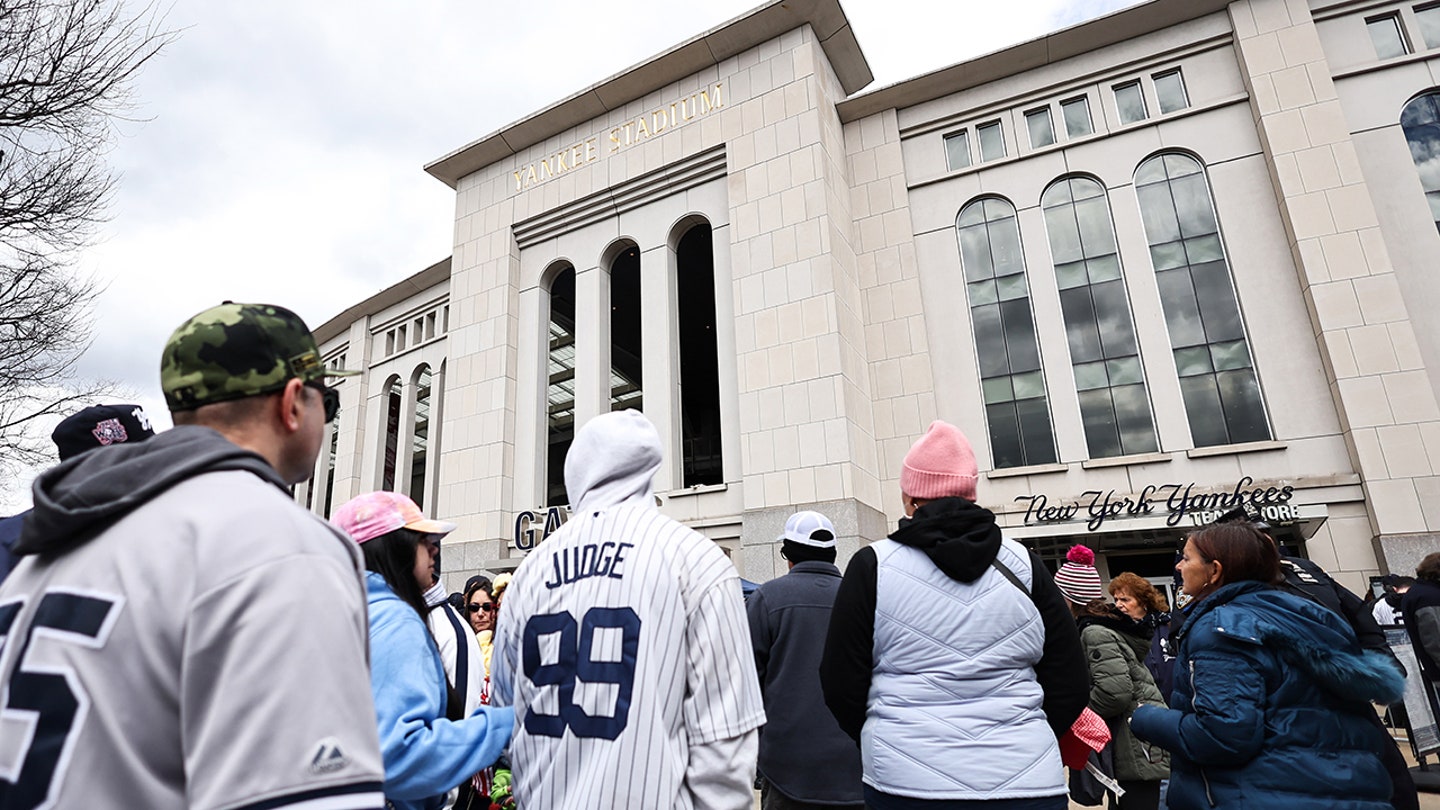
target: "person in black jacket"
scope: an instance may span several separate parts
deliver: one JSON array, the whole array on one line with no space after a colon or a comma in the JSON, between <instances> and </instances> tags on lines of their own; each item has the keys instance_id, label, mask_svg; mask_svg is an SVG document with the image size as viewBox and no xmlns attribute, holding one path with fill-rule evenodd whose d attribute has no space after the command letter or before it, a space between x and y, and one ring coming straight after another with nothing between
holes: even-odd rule
<instances>
[{"instance_id":1,"label":"person in black jacket","mask_svg":"<svg viewBox=\"0 0 1440 810\"><path fill-rule=\"evenodd\" d=\"M759 585L748 601L748 619L767 720L760 734L758 769L765 781L762 790L762 810L796 810L836 806L863 806L860 753L824 706L818 673L826 633L842 573L836 566L835 530L830 520L816 511L801 511L788 518L782 539L781 555L788 561L788 574Z\"/></svg>"},{"instance_id":2,"label":"person in black jacket","mask_svg":"<svg viewBox=\"0 0 1440 810\"><path fill-rule=\"evenodd\" d=\"M1440 685L1440 551L1426 556L1416 568L1416 581L1405 593L1400 601L1406 629L1411 639L1424 682L1428 685L1426 692L1437 715L1440 716L1440 703L1437 699L1436 687Z\"/></svg>"}]
</instances>

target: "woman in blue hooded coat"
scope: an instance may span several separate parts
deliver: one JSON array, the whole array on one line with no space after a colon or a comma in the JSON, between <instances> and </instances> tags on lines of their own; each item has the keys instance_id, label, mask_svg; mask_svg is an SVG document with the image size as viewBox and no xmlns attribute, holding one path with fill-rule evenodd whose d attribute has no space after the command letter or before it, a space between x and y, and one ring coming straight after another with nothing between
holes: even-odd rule
<instances>
[{"instance_id":1,"label":"woman in blue hooded coat","mask_svg":"<svg viewBox=\"0 0 1440 810\"><path fill-rule=\"evenodd\" d=\"M1281 578L1276 547L1249 524L1224 524L1204 529L1188 538L1179 569L1186 592L1197 600L1179 633L1170 709L1141 705L1132 717L1133 733L1172 752L1172 773L1167 799L1173 810L1250 807L1284 807L1288 810L1388 810L1391 781L1379 757L1381 732L1364 714L1373 711L1371 702L1389 703L1400 699L1404 677L1382 656L1362 650L1345 620L1320 605L1271 587Z\"/></svg>"}]
</instances>

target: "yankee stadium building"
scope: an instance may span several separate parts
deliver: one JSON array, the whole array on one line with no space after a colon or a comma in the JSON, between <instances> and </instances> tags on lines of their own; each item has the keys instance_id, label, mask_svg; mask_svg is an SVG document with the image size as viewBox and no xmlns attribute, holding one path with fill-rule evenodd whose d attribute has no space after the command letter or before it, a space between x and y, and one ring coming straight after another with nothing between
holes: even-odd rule
<instances>
[{"instance_id":1,"label":"yankee stadium building","mask_svg":"<svg viewBox=\"0 0 1440 810\"><path fill-rule=\"evenodd\" d=\"M394 488L461 528L447 539L444 569L452 589L472 572L509 570L564 517L563 457L577 426L608 409L639 408L657 425L668 454L656 482L662 511L716 541L752 581L780 573L776 538L791 511L815 507L835 520L842 557L888 533L900 515L899 462L934 418L960 425L976 448L980 500L1012 535L1053 564L1076 542L1094 547L1102 577L1128 569L1168 586L1177 541L1191 528L1244 501L1258 507L1280 541L1359 591L1372 574L1408 570L1440 540L1440 317L1440 188L1440 4L1389 0L1158 0L879 89L837 0L776 0L428 164L427 171L456 191L453 255L350 308L315 331L328 363L364 372L338 383L344 406L300 501L323 515L359 492Z\"/></svg>"}]
</instances>

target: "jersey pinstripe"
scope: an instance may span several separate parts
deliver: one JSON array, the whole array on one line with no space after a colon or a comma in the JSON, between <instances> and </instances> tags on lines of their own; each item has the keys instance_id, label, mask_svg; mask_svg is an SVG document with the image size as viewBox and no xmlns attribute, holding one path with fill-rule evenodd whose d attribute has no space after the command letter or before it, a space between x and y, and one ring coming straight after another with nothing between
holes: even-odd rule
<instances>
[{"instance_id":1,"label":"jersey pinstripe","mask_svg":"<svg viewBox=\"0 0 1440 810\"><path fill-rule=\"evenodd\" d=\"M715 543L645 505L629 505L578 515L527 556L506 593L499 621L492 668L492 703L516 706L516 731L510 749L519 808L690 808L694 804L684 784L689 744L736 738L764 724L764 715L737 572Z\"/></svg>"}]
</instances>

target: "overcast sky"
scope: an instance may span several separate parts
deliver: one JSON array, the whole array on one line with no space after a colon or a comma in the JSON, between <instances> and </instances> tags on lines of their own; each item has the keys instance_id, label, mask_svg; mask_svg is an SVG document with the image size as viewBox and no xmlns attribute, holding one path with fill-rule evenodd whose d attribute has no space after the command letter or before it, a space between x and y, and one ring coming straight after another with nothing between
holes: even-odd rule
<instances>
[{"instance_id":1,"label":"overcast sky","mask_svg":"<svg viewBox=\"0 0 1440 810\"><path fill-rule=\"evenodd\" d=\"M95 313L94 344L81 362L81 373L119 380L162 426L169 425L158 386L158 358L164 339L185 317L225 299L286 304L315 326L356 302L450 254L454 194L420 168L425 163L755 7L757 0L634 0L611 4L558 0L523 3L350 0L344 4L269 0L173 0L167 23L181 34L144 72L134 87L135 121L121 122L110 161L120 179L108 221L79 265L107 286ZM949 0L841 0L876 79L871 90L1133 4L1136 0L1010 0L1002 4ZM0 508L25 504L29 493L0 493Z\"/></svg>"}]
</instances>

